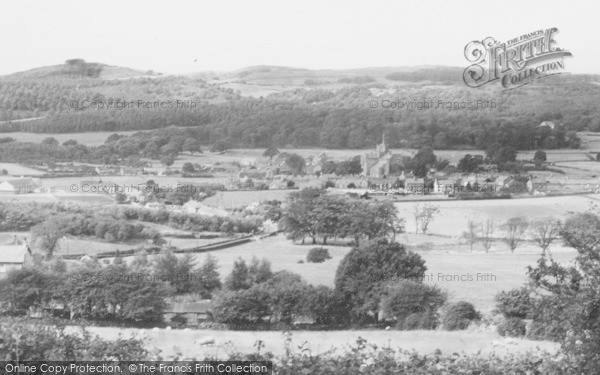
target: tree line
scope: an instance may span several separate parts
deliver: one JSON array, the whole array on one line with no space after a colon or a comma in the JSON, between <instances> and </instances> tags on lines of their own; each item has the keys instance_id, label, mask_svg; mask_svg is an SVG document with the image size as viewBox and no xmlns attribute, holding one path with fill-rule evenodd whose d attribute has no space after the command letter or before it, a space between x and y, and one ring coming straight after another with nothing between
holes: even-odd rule
<instances>
[{"instance_id":1,"label":"tree line","mask_svg":"<svg viewBox=\"0 0 600 375\"><path fill-rule=\"evenodd\" d=\"M394 239L395 235L403 231L403 221L397 217L397 210L391 202L373 202L351 197L332 195L319 188L307 188L289 194L287 205L283 209L280 226L290 239L304 242L306 238L310 238L314 244L319 237L325 245L328 239L340 238L345 239L352 239L357 246L361 239L371 240L375 238L389 236Z\"/></svg>"}]
</instances>

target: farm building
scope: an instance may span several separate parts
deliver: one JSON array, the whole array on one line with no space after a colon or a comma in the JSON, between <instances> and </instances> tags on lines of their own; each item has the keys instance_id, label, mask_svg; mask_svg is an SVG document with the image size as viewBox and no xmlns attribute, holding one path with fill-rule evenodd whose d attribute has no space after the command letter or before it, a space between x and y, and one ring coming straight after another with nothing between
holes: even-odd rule
<instances>
[{"instance_id":1,"label":"farm building","mask_svg":"<svg viewBox=\"0 0 600 375\"><path fill-rule=\"evenodd\" d=\"M21 245L8 245L0 246L0 277L4 275L9 271L15 269L21 269L25 265L29 264L31 260L32 255L29 247L26 242Z\"/></svg>"},{"instance_id":2,"label":"farm building","mask_svg":"<svg viewBox=\"0 0 600 375\"><path fill-rule=\"evenodd\" d=\"M33 179L27 178L4 181L0 183L0 194L25 194L33 192L37 185Z\"/></svg>"},{"instance_id":3,"label":"farm building","mask_svg":"<svg viewBox=\"0 0 600 375\"><path fill-rule=\"evenodd\" d=\"M205 300L200 302L174 303L169 304L165 310L164 317L167 322L177 321L182 318L186 324L195 325L202 322L207 321L212 319L212 315L209 310L210 304L210 300Z\"/></svg>"}]
</instances>

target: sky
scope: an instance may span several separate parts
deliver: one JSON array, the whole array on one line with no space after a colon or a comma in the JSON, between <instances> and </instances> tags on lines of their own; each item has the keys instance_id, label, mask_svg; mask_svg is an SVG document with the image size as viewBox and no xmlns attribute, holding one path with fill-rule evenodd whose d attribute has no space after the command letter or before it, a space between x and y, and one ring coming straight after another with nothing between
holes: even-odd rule
<instances>
[{"instance_id":1,"label":"sky","mask_svg":"<svg viewBox=\"0 0 600 375\"><path fill-rule=\"evenodd\" d=\"M502 42L541 29L556 27L560 30L556 36L557 46L573 53L566 63L567 72L600 74L600 43L594 39L600 35L600 3L596 0L572 1L451 1L317 0L263 0L123 1L3 0L0 4L0 46L4 52L0 62L0 74L7 74L43 66L60 64L70 58L82 58L87 61L174 74L208 71L230 71L253 65L275 65L314 69L343 69L369 67L432 65L469 66L463 54L466 43L491 36Z\"/></svg>"}]
</instances>

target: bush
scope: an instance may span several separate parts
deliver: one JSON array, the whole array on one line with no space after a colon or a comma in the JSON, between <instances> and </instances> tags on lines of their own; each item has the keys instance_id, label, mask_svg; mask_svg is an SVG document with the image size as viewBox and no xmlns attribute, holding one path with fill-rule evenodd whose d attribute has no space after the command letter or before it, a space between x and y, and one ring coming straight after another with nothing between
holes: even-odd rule
<instances>
[{"instance_id":1,"label":"bush","mask_svg":"<svg viewBox=\"0 0 600 375\"><path fill-rule=\"evenodd\" d=\"M453 331L456 330L463 330L467 328L472 321L481 319L480 314L476 310L472 303L461 301L449 306L444 315L442 324L445 330Z\"/></svg>"},{"instance_id":2,"label":"bush","mask_svg":"<svg viewBox=\"0 0 600 375\"><path fill-rule=\"evenodd\" d=\"M340 324L346 322L348 317L348 312L344 305L344 301L343 296L340 295L333 290L320 284L318 287L310 286L306 294L306 314L317 324Z\"/></svg>"},{"instance_id":3,"label":"bush","mask_svg":"<svg viewBox=\"0 0 600 375\"><path fill-rule=\"evenodd\" d=\"M294 317L300 315L306 311L306 303L309 287L299 275L286 271L280 271L273 274L269 280L256 284L252 284L250 288L219 293L212 301L211 310L216 321L221 323L236 324L254 324L262 322L264 318L269 317L269 322L280 322L286 324L292 324Z\"/></svg>"},{"instance_id":4,"label":"bush","mask_svg":"<svg viewBox=\"0 0 600 375\"><path fill-rule=\"evenodd\" d=\"M188 318L184 315L186 314L178 313L174 315L170 320L171 323L175 323L179 326L185 326L188 322Z\"/></svg>"},{"instance_id":5,"label":"bush","mask_svg":"<svg viewBox=\"0 0 600 375\"><path fill-rule=\"evenodd\" d=\"M497 329L498 333L502 336L517 337L525 336L526 332L526 325L523 319L513 317L507 319L499 325Z\"/></svg>"},{"instance_id":6,"label":"bush","mask_svg":"<svg viewBox=\"0 0 600 375\"><path fill-rule=\"evenodd\" d=\"M398 283L388 284L384 291L384 296L381 302L381 307L385 316L389 319L393 320L403 327L407 326L420 328L424 329L426 327L430 329L437 327L437 319L430 319L435 316L436 312L446 302L446 294L437 287L410 280L403 280ZM421 318L425 320L419 320L416 316Z\"/></svg>"},{"instance_id":7,"label":"bush","mask_svg":"<svg viewBox=\"0 0 600 375\"><path fill-rule=\"evenodd\" d=\"M7 321L0 323L0 355L3 361L46 361L50 360L75 361L99 361L109 359L116 361L133 361L143 359L152 359L152 355L145 349L145 344L143 339L119 337L112 341L105 340L82 328L68 332L66 328L45 324L34 324L30 321L24 324L17 322ZM3 368L2 373L6 373Z\"/></svg>"},{"instance_id":8,"label":"bush","mask_svg":"<svg viewBox=\"0 0 600 375\"><path fill-rule=\"evenodd\" d=\"M234 291L227 291L219 293L211 300L211 310L216 321L220 323L237 324L253 324L261 322L263 318L269 314L269 297L267 291L261 288L253 287L254 288Z\"/></svg>"},{"instance_id":9,"label":"bush","mask_svg":"<svg viewBox=\"0 0 600 375\"><path fill-rule=\"evenodd\" d=\"M502 291L495 296L496 306L496 311L498 312L507 318L514 318L512 317L523 319L530 318L532 310L532 301L529 290L525 287L517 288L507 291Z\"/></svg>"},{"instance_id":10,"label":"bush","mask_svg":"<svg viewBox=\"0 0 600 375\"><path fill-rule=\"evenodd\" d=\"M309 251L306 258L306 261L310 263L321 263L327 261L325 260L331 259L331 257L328 251L328 249L322 248L313 248L309 250Z\"/></svg>"},{"instance_id":11,"label":"bush","mask_svg":"<svg viewBox=\"0 0 600 375\"><path fill-rule=\"evenodd\" d=\"M397 328L405 330L431 330L436 328L438 324L438 320L435 314L431 313L421 314L422 313L416 314L416 313L408 316L403 322L399 322L396 326Z\"/></svg>"}]
</instances>

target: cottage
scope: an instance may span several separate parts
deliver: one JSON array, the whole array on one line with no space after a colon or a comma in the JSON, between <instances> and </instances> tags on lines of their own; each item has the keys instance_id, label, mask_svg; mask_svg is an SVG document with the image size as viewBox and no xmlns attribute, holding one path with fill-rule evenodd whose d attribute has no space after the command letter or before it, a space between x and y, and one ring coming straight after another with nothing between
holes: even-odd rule
<instances>
[{"instance_id":1,"label":"cottage","mask_svg":"<svg viewBox=\"0 0 600 375\"><path fill-rule=\"evenodd\" d=\"M434 182L434 192L448 195L454 193L455 189L457 189L459 185L454 181L449 179L444 179L440 180L436 179Z\"/></svg>"},{"instance_id":2,"label":"cottage","mask_svg":"<svg viewBox=\"0 0 600 375\"><path fill-rule=\"evenodd\" d=\"M182 320L187 324L196 325L202 322L212 320L212 315L209 310L210 304L210 300L204 300L199 302L175 303L168 305L165 311L165 321L170 322L181 322Z\"/></svg>"},{"instance_id":3,"label":"cottage","mask_svg":"<svg viewBox=\"0 0 600 375\"><path fill-rule=\"evenodd\" d=\"M405 191L416 194L424 194L425 192L425 182L423 178L410 178L405 180Z\"/></svg>"},{"instance_id":4,"label":"cottage","mask_svg":"<svg viewBox=\"0 0 600 375\"><path fill-rule=\"evenodd\" d=\"M287 189L288 185L287 186L288 182L285 180L275 180L269 184L269 190L278 190Z\"/></svg>"},{"instance_id":5,"label":"cottage","mask_svg":"<svg viewBox=\"0 0 600 375\"><path fill-rule=\"evenodd\" d=\"M9 271L15 269L17 270L30 263L32 258L32 254L30 248L26 242L21 245L10 245L0 246L0 277L4 275Z\"/></svg>"},{"instance_id":6,"label":"cottage","mask_svg":"<svg viewBox=\"0 0 600 375\"><path fill-rule=\"evenodd\" d=\"M0 182L0 194L23 194L32 193L36 187L37 184L32 179L28 178L22 178L18 179L5 181Z\"/></svg>"},{"instance_id":7,"label":"cottage","mask_svg":"<svg viewBox=\"0 0 600 375\"><path fill-rule=\"evenodd\" d=\"M512 179L510 176L500 176L496 178L495 183L495 184L498 190L499 189L509 186Z\"/></svg>"}]
</instances>

